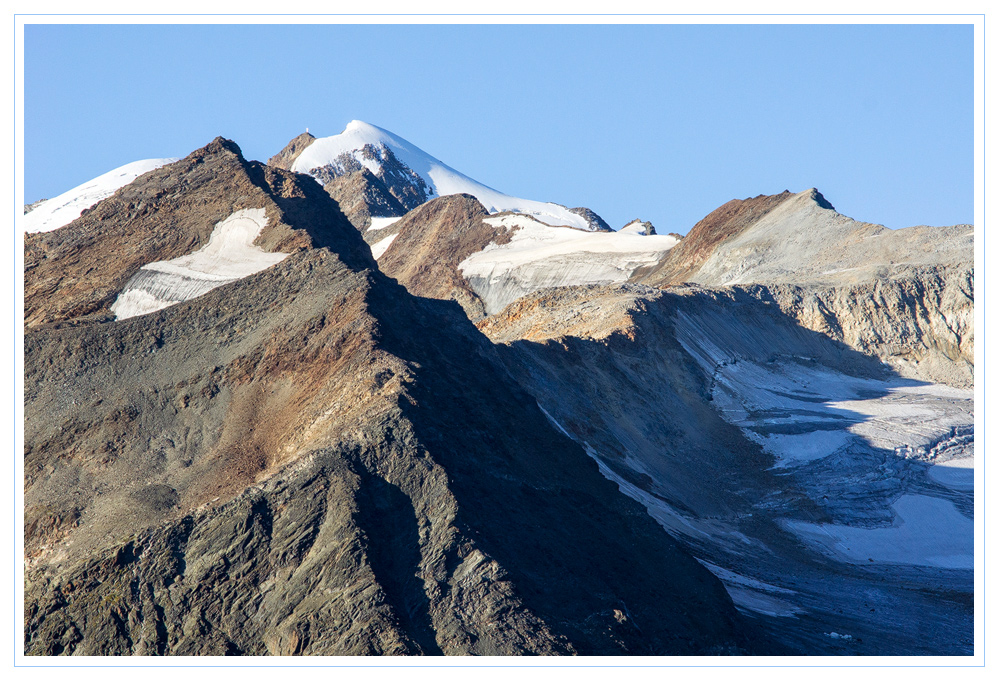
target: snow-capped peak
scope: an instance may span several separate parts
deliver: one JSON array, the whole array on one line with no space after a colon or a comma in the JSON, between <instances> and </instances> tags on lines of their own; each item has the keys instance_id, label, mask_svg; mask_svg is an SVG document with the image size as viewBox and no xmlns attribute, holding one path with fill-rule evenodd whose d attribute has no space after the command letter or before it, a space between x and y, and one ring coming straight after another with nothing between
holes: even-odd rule
<instances>
[{"instance_id":1,"label":"snow-capped peak","mask_svg":"<svg viewBox=\"0 0 1000 682\"><path fill-rule=\"evenodd\" d=\"M83 211L93 206L101 200L110 196L120 188L132 182L139 176L169 163L176 162L178 158L164 158L136 161L119 167L39 204L29 213L22 217L23 232L48 232L64 226L79 217Z\"/></svg>"},{"instance_id":2,"label":"snow-capped peak","mask_svg":"<svg viewBox=\"0 0 1000 682\"><path fill-rule=\"evenodd\" d=\"M590 231L596 228L587 218L559 204L529 200L507 195L466 176L402 138L386 130L359 120L352 120L341 134L318 139L303 150L292 166L292 170L312 175L322 182L332 177L364 167L397 190L392 194L406 194L411 201L400 200L408 209L439 196L462 193L473 195L492 213L511 211L527 214L546 224L557 226L567 226Z\"/></svg>"}]
</instances>

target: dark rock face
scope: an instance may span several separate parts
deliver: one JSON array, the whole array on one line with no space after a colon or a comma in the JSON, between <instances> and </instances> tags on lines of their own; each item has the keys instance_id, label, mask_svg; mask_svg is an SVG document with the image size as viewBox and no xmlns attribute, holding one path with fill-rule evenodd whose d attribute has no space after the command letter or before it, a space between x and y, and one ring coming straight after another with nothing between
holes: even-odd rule
<instances>
[{"instance_id":1,"label":"dark rock face","mask_svg":"<svg viewBox=\"0 0 1000 682\"><path fill-rule=\"evenodd\" d=\"M422 177L397 158L389 148L382 144L366 144L360 152L364 158L378 163L379 169L376 176L384 185L392 196L407 210L411 210L427 201L433 194ZM310 174L318 179L325 185L334 179L350 173L355 173L365 168L355 156L346 153L340 155L334 162L311 170Z\"/></svg>"},{"instance_id":2,"label":"dark rock face","mask_svg":"<svg viewBox=\"0 0 1000 682\"><path fill-rule=\"evenodd\" d=\"M580 447L556 430L530 397L510 381L493 348L453 302L417 298L376 269L365 243L315 181L243 160L234 144L220 141L123 189L66 228L30 240L25 344L25 651L30 654L713 654L763 651L719 582L598 471ZM87 313L107 303L139 264L194 251L225 213L263 204L271 219L258 244L293 254L274 267L155 313L113 322ZM474 233L478 202L458 195L420 209L462 215ZM54 308L39 292L48 281L65 304ZM99 279L88 277L88 267L114 259Z\"/></svg>"},{"instance_id":3,"label":"dark rock face","mask_svg":"<svg viewBox=\"0 0 1000 682\"><path fill-rule=\"evenodd\" d=\"M324 186L325 190L339 203L340 209L348 219L362 233L370 227L372 217L395 217L402 216L408 211L392 194L383 182L366 168L362 167L358 170L332 178Z\"/></svg>"},{"instance_id":4,"label":"dark rock face","mask_svg":"<svg viewBox=\"0 0 1000 682\"><path fill-rule=\"evenodd\" d=\"M593 231L612 232L612 228L596 213L590 209L585 207L577 207L568 209L572 213L579 215L585 218Z\"/></svg>"}]
</instances>

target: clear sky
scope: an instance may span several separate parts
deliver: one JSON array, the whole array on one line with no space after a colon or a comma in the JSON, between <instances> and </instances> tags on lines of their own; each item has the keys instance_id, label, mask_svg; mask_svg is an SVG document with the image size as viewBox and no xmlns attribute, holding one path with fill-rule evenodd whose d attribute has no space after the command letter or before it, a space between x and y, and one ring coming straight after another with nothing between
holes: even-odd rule
<instances>
[{"instance_id":1,"label":"clear sky","mask_svg":"<svg viewBox=\"0 0 1000 682\"><path fill-rule=\"evenodd\" d=\"M917 224L946 225L973 221L973 27L949 25L627 26L344 26L30 25L25 27L25 202L53 196L120 165L149 157L184 156L219 135L236 140L247 158L265 160L306 127L316 136L336 135L354 118L391 130L465 174L510 195L592 208L617 229L635 217L652 221L660 232L685 232L706 214L730 199L817 187L842 214L896 228Z\"/></svg>"}]
</instances>

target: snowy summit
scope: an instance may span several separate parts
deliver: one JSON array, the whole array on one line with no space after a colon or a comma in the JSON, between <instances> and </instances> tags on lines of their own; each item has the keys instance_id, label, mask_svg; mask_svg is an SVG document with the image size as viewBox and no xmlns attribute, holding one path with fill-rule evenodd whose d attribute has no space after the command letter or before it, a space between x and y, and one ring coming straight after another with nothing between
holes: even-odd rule
<instances>
[{"instance_id":1,"label":"snowy summit","mask_svg":"<svg viewBox=\"0 0 1000 682\"><path fill-rule=\"evenodd\" d=\"M23 217L23 231L30 233L51 231L68 224L80 216L83 211L93 206L101 200L110 196L118 189L130 183L141 175L179 159L173 158L160 158L132 162L117 168L80 185L58 196L40 203L35 209Z\"/></svg>"},{"instance_id":2,"label":"snowy summit","mask_svg":"<svg viewBox=\"0 0 1000 682\"><path fill-rule=\"evenodd\" d=\"M591 231L598 228L584 216L562 205L513 197L491 188L457 171L406 140L382 128L353 119L341 134L317 139L300 154L292 166L292 170L312 175L322 182L326 182L329 178L364 167L387 182L405 186L415 199L415 205L440 196L463 193L473 195L492 213L511 211L530 215L540 222L554 226L565 226Z\"/></svg>"}]
</instances>

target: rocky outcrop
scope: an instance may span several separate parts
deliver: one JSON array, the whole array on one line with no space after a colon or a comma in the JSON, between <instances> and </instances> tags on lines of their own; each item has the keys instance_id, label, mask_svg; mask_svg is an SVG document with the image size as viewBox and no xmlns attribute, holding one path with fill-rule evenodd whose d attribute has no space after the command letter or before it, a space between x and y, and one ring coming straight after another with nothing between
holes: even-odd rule
<instances>
[{"instance_id":1,"label":"rocky outcrop","mask_svg":"<svg viewBox=\"0 0 1000 682\"><path fill-rule=\"evenodd\" d=\"M584 217L592 231L609 232L613 231L609 225L597 214L591 209L584 207L577 207L575 208L568 208L569 212Z\"/></svg>"},{"instance_id":2,"label":"rocky outcrop","mask_svg":"<svg viewBox=\"0 0 1000 682\"><path fill-rule=\"evenodd\" d=\"M261 244L291 253L278 264L166 309L114 322L80 317L80 302L58 311L69 324L30 325L25 337L25 653L36 655L205 654L713 654L770 651L736 610L720 582L685 552L636 503L619 493L578 445L558 431L534 402L502 372L495 350L452 302L417 298L377 270L360 236L313 181L242 161L234 144L219 140L177 165L116 195L63 231L71 239L42 243L47 260L64 259L68 272L109 252L108 239L130 244L122 253L159 260L197 245L200 220L260 198L278 229L262 234ZM481 207L461 195L440 206L442 217L466 212L470 226ZM76 288L61 290L81 301L103 300L78 273ZM146 246L157 212L176 237ZM128 242L127 228L141 230L136 242ZM232 195L214 189L232 182Z\"/></svg>"},{"instance_id":3,"label":"rocky outcrop","mask_svg":"<svg viewBox=\"0 0 1000 682\"><path fill-rule=\"evenodd\" d=\"M316 138L307 131L295 137L277 154L271 157L267 163L274 167L286 170L291 170L294 163L298 157L308 146L314 142Z\"/></svg>"},{"instance_id":4,"label":"rocky outcrop","mask_svg":"<svg viewBox=\"0 0 1000 682\"><path fill-rule=\"evenodd\" d=\"M29 204L25 204L23 212L25 215L29 213L34 209L47 200L43 198Z\"/></svg>"},{"instance_id":5,"label":"rocky outcrop","mask_svg":"<svg viewBox=\"0 0 1000 682\"><path fill-rule=\"evenodd\" d=\"M343 153L333 161L322 166L310 169L309 173L325 185L337 178L360 171L367 167L358 158L376 165L378 169L375 175L393 197L408 211L424 203L433 195L433 191L419 174L397 158L393 151L383 144L366 144L359 150L358 155Z\"/></svg>"},{"instance_id":6,"label":"rocky outcrop","mask_svg":"<svg viewBox=\"0 0 1000 682\"><path fill-rule=\"evenodd\" d=\"M364 232L372 225L372 217L401 217L408 211L391 193L384 183L366 168L362 168L356 171L332 178L324 186L325 190L337 201L340 209L348 219L359 231Z\"/></svg>"},{"instance_id":7,"label":"rocky outcrop","mask_svg":"<svg viewBox=\"0 0 1000 682\"><path fill-rule=\"evenodd\" d=\"M141 176L57 231L25 235L25 326L30 328L45 324L80 319L107 319L111 306L129 280L147 263L173 259L196 251L206 245L217 223L242 210L264 209L267 225L253 243L266 252L291 253L315 247L332 247L349 262L362 267L372 263L369 251L359 240L345 238L344 225L351 227L321 187L305 176L244 160L236 143L219 138L185 158Z\"/></svg>"},{"instance_id":8,"label":"rocky outcrop","mask_svg":"<svg viewBox=\"0 0 1000 682\"><path fill-rule=\"evenodd\" d=\"M975 335L974 276L971 269L938 267L912 269L886 279L877 279L840 287L800 287L792 285L773 285L766 287L768 294L784 311L805 327L821 332L866 354L877 357L888 364L902 376L964 388L973 388Z\"/></svg>"},{"instance_id":9,"label":"rocky outcrop","mask_svg":"<svg viewBox=\"0 0 1000 682\"><path fill-rule=\"evenodd\" d=\"M388 275L395 278L414 295L458 302L472 320L481 319L486 314L483 302L460 273L457 265L471 254L480 252L491 243L506 243L509 239L506 229L482 222L490 214L472 195L458 194L438 198L412 211L399 221L386 228L365 235L371 244L384 239L392 239L391 245L379 259L379 268Z\"/></svg>"},{"instance_id":10,"label":"rocky outcrop","mask_svg":"<svg viewBox=\"0 0 1000 682\"><path fill-rule=\"evenodd\" d=\"M655 235L657 234L654 226L649 221L642 221L638 219L634 219L621 228L620 232L632 234L651 235ZM681 239L681 235L676 235L676 233L671 233L679 239Z\"/></svg>"}]
</instances>

